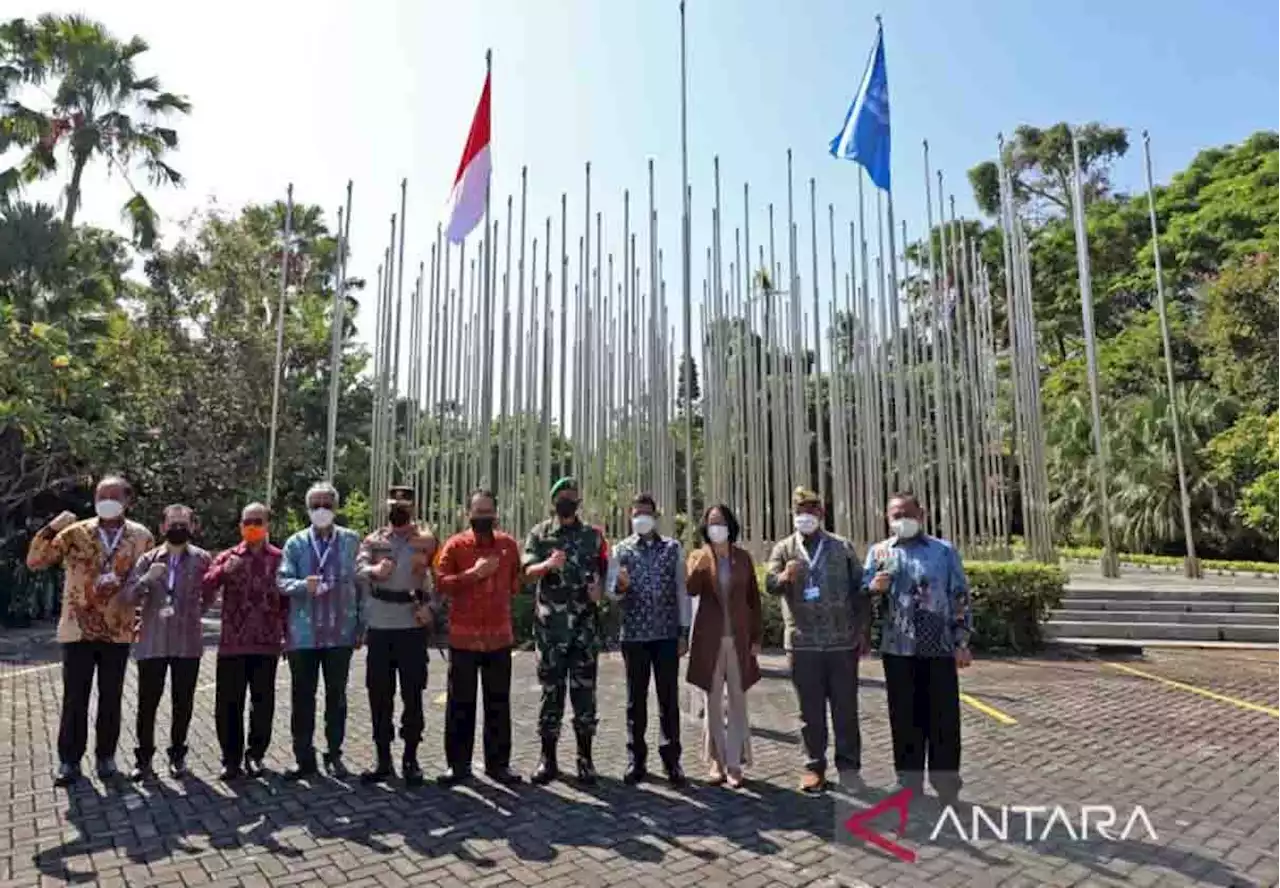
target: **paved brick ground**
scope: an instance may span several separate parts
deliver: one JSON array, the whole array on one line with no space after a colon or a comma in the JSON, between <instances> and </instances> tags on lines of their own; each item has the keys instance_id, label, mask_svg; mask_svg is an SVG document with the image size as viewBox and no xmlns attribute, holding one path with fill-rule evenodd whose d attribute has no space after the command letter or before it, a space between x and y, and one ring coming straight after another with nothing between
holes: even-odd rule
<instances>
[{"instance_id":1,"label":"paved brick ground","mask_svg":"<svg viewBox=\"0 0 1280 888\"><path fill-rule=\"evenodd\" d=\"M212 713L212 653L203 666L192 740L194 777L181 785L166 779L148 788L88 783L69 794L50 787L60 694L57 665L0 662L0 885L204 886L333 885L584 885L675 886L854 885L1275 885L1277 881L1277 718L1081 659L980 661L963 679L964 691L1017 721L1009 726L967 706L964 715L966 798L994 817L999 805L1064 805L1079 831L1079 806L1111 804L1126 818L1132 806L1143 805L1159 839L1139 829L1126 840L1072 841L1066 830L1039 814L1028 842L1022 815L1011 822L1009 841L967 841L950 827L931 840L939 811L931 798L914 801L901 843L917 855L911 864L855 840L840 826L850 813L873 803L891 786L889 741L879 664L867 660L861 682L866 779L873 788L858 796L801 797L792 790L799 758L793 700L782 657L767 657L766 679L750 694L756 761L748 789L739 793L698 785L677 793L657 782L630 789L618 781L624 762L622 668L615 656L603 661L598 763L607 778L589 791L567 783L508 791L481 780L465 790L370 788L321 779L308 786L287 786L276 776L227 788L214 779L218 764ZM1273 708L1277 705L1277 660L1274 652L1153 652L1131 667ZM531 657L520 655L515 678L517 763L525 771L533 765L536 691ZM358 770L371 755L362 653L358 653L351 681L348 760ZM426 767L440 768L444 664L436 657L431 669ZM287 766L288 670L283 668L271 765ZM131 668L121 749L130 751L136 688ZM692 710L683 724L686 750L697 749L698 724ZM874 822L897 840L888 812ZM702 772L692 752L685 752L691 776ZM971 832L970 811L960 810L960 821Z\"/></svg>"}]
</instances>

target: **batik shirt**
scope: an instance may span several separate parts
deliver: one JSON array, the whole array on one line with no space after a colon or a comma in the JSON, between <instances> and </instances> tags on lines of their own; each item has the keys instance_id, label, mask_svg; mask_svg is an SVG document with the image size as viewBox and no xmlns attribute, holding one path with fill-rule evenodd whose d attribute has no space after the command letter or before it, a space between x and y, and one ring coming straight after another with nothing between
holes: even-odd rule
<instances>
[{"instance_id":1,"label":"batik shirt","mask_svg":"<svg viewBox=\"0 0 1280 888\"><path fill-rule=\"evenodd\" d=\"M40 533L33 539L27 557L27 566L35 571L62 563L64 570L64 585L57 639L61 644L85 641L120 643L128 644L134 640L135 608L119 595L135 563L154 543L151 533L140 524L126 519L114 534L99 526L98 518L94 518L69 525L50 540ZM98 586L99 577L107 573L114 573L120 584L114 594L108 596Z\"/></svg>"},{"instance_id":2,"label":"batik shirt","mask_svg":"<svg viewBox=\"0 0 1280 888\"><path fill-rule=\"evenodd\" d=\"M618 543L610 558L605 591L609 598L618 601L621 611L620 642L636 642L675 639L682 635L687 636L690 624L690 603L686 588L686 572L682 546L677 540L656 535L644 537L634 534ZM629 587L620 594L616 587L620 568L627 569Z\"/></svg>"},{"instance_id":3,"label":"batik shirt","mask_svg":"<svg viewBox=\"0 0 1280 888\"><path fill-rule=\"evenodd\" d=\"M188 545L177 555L170 554L167 546L163 545L147 552L138 559L122 594L123 598L140 609L138 634L133 653L137 660L165 658L199 658L203 651L202 615L215 601L213 590L203 589L203 578L212 561L208 551ZM156 563L166 566L165 576L153 580L148 577L149 569ZM165 606L172 607L172 613L165 615Z\"/></svg>"},{"instance_id":4,"label":"batik shirt","mask_svg":"<svg viewBox=\"0 0 1280 888\"><path fill-rule=\"evenodd\" d=\"M312 527L295 533L285 542L278 574L279 590L289 601L288 646L290 650L316 649L353 646L363 630L362 600L364 583L357 578L356 562L361 540L358 534L346 528L333 527L328 539L319 536ZM324 594L310 594L306 581L307 576L319 576L326 587Z\"/></svg>"},{"instance_id":5,"label":"batik shirt","mask_svg":"<svg viewBox=\"0 0 1280 888\"><path fill-rule=\"evenodd\" d=\"M786 650L815 650L830 651L851 650L864 643L869 625L869 603L862 587L858 556L852 544L839 536L820 531L810 539L807 550L800 534L793 534L775 544L766 569L766 591L780 597L785 626L784 646ZM804 568L793 583L783 583L779 578L787 563L793 560L800 561Z\"/></svg>"},{"instance_id":6,"label":"batik shirt","mask_svg":"<svg viewBox=\"0 0 1280 888\"><path fill-rule=\"evenodd\" d=\"M243 542L217 556L202 580L207 590L221 593L221 632L218 656L258 655L279 656L287 626L288 607L277 586L277 574L282 557L281 549L265 543L256 551ZM239 567L233 571L227 567L233 557L239 559Z\"/></svg>"},{"instance_id":7,"label":"batik shirt","mask_svg":"<svg viewBox=\"0 0 1280 888\"><path fill-rule=\"evenodd\" d=\"M566 557L565 563L559 570L550 572L538 580L535 597L535 625L555 634L575 634L589 623L591 632L595 631L597 608L588 595L589 580L594 577L602 582L608 570L608 545L601 531L580 521L565 525L555 518L535 525L526 538L521 566L526 567L547 560L555 549L564 550Z\"/></svg>"},{"instance_id":8,"label":"batik shirt","mask_svg":"<svg viewBox=\"0 0 1280 888\"><path fill-rule=\"evenodd\" d=\"M878 572L888 570L893 576L890 589L881 595L870 593L877 602L882 620L881 652L888 654L910 656L952 656L957 648L967 647L972 628L969 588L960 556L951 544L941 539L922 534L911 539L890 538L871 547L864 566L863 586L868 587Z\"/></svg>"}]
</instances>

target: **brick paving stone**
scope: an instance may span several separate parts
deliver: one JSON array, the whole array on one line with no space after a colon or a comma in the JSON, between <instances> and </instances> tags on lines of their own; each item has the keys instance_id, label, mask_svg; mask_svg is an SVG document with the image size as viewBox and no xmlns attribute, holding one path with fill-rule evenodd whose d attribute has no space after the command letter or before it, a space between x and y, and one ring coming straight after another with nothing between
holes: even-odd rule
<instances>
[{"instance_id":1,"label":"brick paving stone","mask_svg":"<svg viewBox=\"0 0 1280 888\"><path fill-rule=\"evenodd\" d=\"M107 886L310 885L621 885L627 888L910 885L1275 885L1277 881L1276 720L1074 658L979 661L962 679L965 691L1017 718L1017 726L1002 726L968 708L963 712L966 798L997 814L1001 805L1061 805L1076 814L1084 803L1145 808L1160 838L1074 840L1058 832L1041 837L1048 815L1037 815L1030 840L1014 820L1007 841L932 834L938 809L933 800L913 801L906 832L898 838L891 811L873 825L918 854L916 864L904 863L848 835L841 826L853 809L871 804L891 788L893 776L879 664L869 659L862 672L864 777L874 790L848 798L805 798L793 791L799 762L794 699L781 656L764 657L765 677L750 693L755 761L743 792L694 784L678 792L658 781L627 788L618 780L625 765L622 667L616 655L601 658L597 786L498 787L483 780L450 792L431 786L408 792L399 781L378 789L320 776L309 785L287 786L278 775L288 764L288 672L281 669L270 776L227 788L215 780L218 756L212 721L213 654L202 665L191 743L192 778L180 784L165 778L143 787L88 782L68 793L50 788L60 689L58 668L0 668L0 776L0 886L66 885L68 878ZM1270 706L1276 702L1276 657L1216 652L1153 652L1143 670ZM515 766L527 772L534 762L537 688L530 655L519 654L514 673ZM346 761L356 772L372 759L362 653L352 667ZM433 656L423 765L430 774L440 767L444 667ZM131 748L137 674L129 667L120 763ZM686 712L682 724L686 750L697 750L701 726ZM572 735L566 727L561 743L562 763L572 768ZM705 769L688 754L685 768L696 777ZM157 730L167 732L165 700Z\"/></svg>"}]
</instances>

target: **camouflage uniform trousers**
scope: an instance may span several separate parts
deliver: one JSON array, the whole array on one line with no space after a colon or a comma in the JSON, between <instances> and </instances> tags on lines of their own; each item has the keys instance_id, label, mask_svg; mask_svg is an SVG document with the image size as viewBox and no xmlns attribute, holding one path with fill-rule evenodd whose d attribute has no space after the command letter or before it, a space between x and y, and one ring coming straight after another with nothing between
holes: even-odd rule
<instances>
[{"instance_id":1,"label":"camouflage uniform trousers","mask_svg":"<svg viewBox=\"0 0 1280 888\"><path fill-rule=\"evenodd\" d=\"M538 657L537 674L541 687L539 730L541 738L553 741L558 739L564 715L566 683L572 705L575 734L594 735L597 719L596 696L599 644L595 616L591 613L576 615L556 613L546 622L534 622L534 638Z\"/></svg>"}]
</instances>

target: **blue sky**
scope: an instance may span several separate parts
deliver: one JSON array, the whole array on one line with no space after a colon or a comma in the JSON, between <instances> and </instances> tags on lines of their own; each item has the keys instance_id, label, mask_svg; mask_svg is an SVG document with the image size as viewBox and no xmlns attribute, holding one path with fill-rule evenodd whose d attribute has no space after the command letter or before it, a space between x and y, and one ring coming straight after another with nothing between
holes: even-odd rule
<instances>
[{"instance_id":1,"label":"blue sky","mask_svg":"<svg viewBox=\"0 0 1280 888\"><path fill-rule=\"evenodd\" d=\"M177 221L213 199L227 208L280 196L292 180L299 198L336 209L348 177L355 179L354 272L373 278L402 175L409 177L409 259L427 259L483 78L485 48L494 49L494 206L505 226L505 194L518 191L521 164L530 168L529 214L531 237L568 191L572 239L581 228L583 163L592 160L593 208L604 210L607 246L620 254L622 190L631 188L633 229L643 217L646 160L654 157L668 294L679 294L679 91L678 16L676 0L477 0L473 2L366 0L358 4L226 1L215 4L179 4L149 0L94 0L87 11L121 35L141 34L153 44L144 68L192 99L195 112L180 127L184 147L174 163L188 175L188 187L156 198L173 237ZM807 179L817 177L820 229L825 232L825 205L834 201L840 227L856 212L856 167L825 154L862 74L879 10L885 15L898 214L916 234L923 226L922 138L930 139L933 164L945 172L962 215L974 212L964 171L994 153L996 134L1019 124L1098 121L1151 132L1157 179L1165 179L1202 149L1278 126L1277 4L1271 0L1078 3L1058 6L1001 0L983 3L904 0L886 7L826 0L692 0L688 3L690 168L694 197L694 291L699 295L710 220L712 158L720 154L730 255L733 226L741 223L742 182L752 184L752 241L760 243L767 200L785 217L785 151L795 150L798 218L808 219ZM116 225L124 187L98 170L87 183L85 219ZM1141 188L1141 153L1135 149L1115 170L1119 187ZM87 7L10 0L6 16ZM372 337L372 305L359 315L363 335ZM808 223L801 223L802 268L808 265Z\"/></svg>"}]
</instances>

